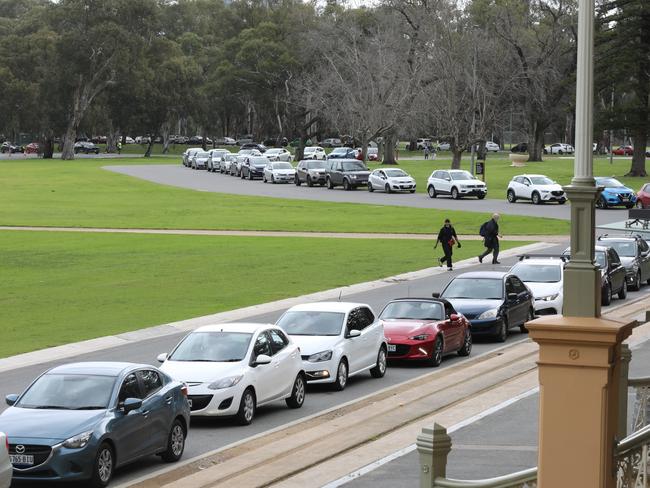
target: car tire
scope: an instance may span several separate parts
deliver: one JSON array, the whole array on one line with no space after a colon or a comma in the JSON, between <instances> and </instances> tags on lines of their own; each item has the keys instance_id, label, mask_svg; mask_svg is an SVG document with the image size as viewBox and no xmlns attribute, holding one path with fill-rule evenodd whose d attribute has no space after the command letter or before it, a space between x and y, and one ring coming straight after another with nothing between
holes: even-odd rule
<instances>
[{"instance_id":1,"label":"car tire","mask_svg":"<svg viewBox=\"0 0 650 488\"><path fill-rule=\"evenodd\" d=\"M299 373L296 378L292 389L292 393L290 397L285 399L287 406L294 409L301 408L304 402L306 389L306 383L303 374Z\"/></svg>"},{"instance_id":2,"label":"car tire","mask_svg":"<svg viewBox=\"0 0 650 488\"><path fill-rule=\"evenodd\" d=\"M563 151L562 150L558 150L558 154L561 155L563 155Z\"/></svg>"},{"instance_id":3,"label":"car tire","mask_svg":"<svg viewBox=\"0 0 650 488\"><path fill-rule=\"evenodd\" d=\"M385 186L385 192L387 193L391 193L393 192L389 184L387 183Z\"/></svg>"},{"instance_id":4,"label":"car tire","mask_svg":"<svg viewBox=\"0 0 650 488\"><path fill-rule=\"evenodd\" d=\"M240 401L240 405L236 417L237 423L240 425L249 425L252 421L254 417L256 409L256 401L255 394L252 388L248 386L243 393Z\"/></svg>"},{"instance_id":5,"label":"car tire","mask_svg":"<svg viewBox=\"0 0 650 488\"><path fill-rule=\"evenodd\" d=\"M334 185L332 183L331 178L327 177L326 184L328 189L334 189Z\"/></svg>"},{"instance_id":6,"label":"car tire","mask_svg":"<svg viewBox=\"0 0 650 488\"><path fill-rule=\"evenodd\" d=\"M465 357L470 355L472 348L472 335L470 330L468 326L465 332L465 336L463 340L463 343L461 347L457 352L459 356Z\"/></svg>"},{"instance_id":7,"label":"car tire","mask_svg":"<svg viewBox=\"0 0 650 488\"><path fill-rule=\"evenodd\" d=\"M90 480L90 486L94 488L99 488L108 486L113 476L115 464L115 457L112 447L107 442L103 442L99 447L95 458L92 476Z\"/></svg>"},{"instance_id":8,"label":"car tire","mask_svg":"<svg viewBox=\"0 0 650 488\"><path fill-rule=\"evenodd\" d=\"M299 176L296 174L294 177L294 182L295 186L301 186L301 182Z\"/></svg>"},{"instance_id":9,"label":"car tire","mask_svg":"<svg viewBox=\"0 0 650 488\"><path fill-rule=\"evenodd\" d=\"M333 386L336 391L341 391L345 389L347 383L348 377L348 366L347 362L344 357L340 361L337 368L337 372L335 381Z\"/></svg>"},{"instance_id":10,"label":"car tire","mask_svg":"<svg viewBox=\"0 0 650 488\"><path fill-rule=\"evenodd\" d=\"M625 205L626 209L632 209L634 206L634 204L627 204Z\"/></svg>"},{"instance_id":11,"label":"car tire","mask_svg":"<svg viewBox=\"0 0 650 488\"><path fill-rule=\"evenodd\" d=\"M310 176L307 176L307 183L308 187L313 187L313 183Z\"/></svg>"},{"instance_id":12,"label":"car tire","mask_svg":"<svg viewBox=\"0 0 650 488\"><path fill-rule=\"evenodd\" d=\"M412 189L414 190L410 190L408 191L412 194L415 193L416 190Z\"/></svg>"},{"instance_id":13,"label":"car tire","mask_svg":"<svg viewBox=\"0 0 650 488\"><path fill-rule=\"evenodd\" d=\"M515 193L512 189L511 189L507 191L507 201L510 203L515 203L517 199Z\"/></svg>"},{"instance_id":14,"label":"car tire","mask_svg":"<svg viewBox=\"0 0 650 488\"><path fill-rule=\"evenodd\" d=\"M558 204L560 205L564 205L566 203L566 199L563 198L563 199L558 200Z\"/></svg>"},{"instance_id":15,"label":"car tire","mask_svg":"<svg viewBox=\"0 0 650 488\"><path fill-rule=\"evenodd\" d=\"M166 462L176 462L181 458L184 451L186 435L183 425L179 419L176 419L172 425L172 427L168 436L167 445L167 449L161 454L161 458Z\"/></svg>"},{"instance_id":16,"label":"car tire","mask_svg":"<svg viewBox=\"0 0 650 488\"><path fill-rule=\"evenodd\" d=\"M248 177L250 181L251 179L251 182L254 178L252 174L252 172L249 172Z\"/></svg>"},{"instance_id":17,"label":"car tire","mask_svg":"<svg viewBox=\"0 0 650 488\"><path fill-rule=\"evenodd\" d=\"M451 198L455 200L461 199L457 188L455 187L453 187L451 191Z\"/></svg>"},{"instance_id":18,"label":"car tire","mask_svg":"<svg viewBox=\"0 0 650 488\"><path fill-rule=\"evenodd\" d=\"M370 369L370 373L373 378L381 378L385 376L387 365L387 353L385 347L382 345L379 350L377 356L377 361L375 366Z\"/></svg>"},{"instance_id":19,"label":"car tire","mask_svg":"<svg viewBox=\"0 0 650 488\"><path fill-rule=\"evenodd\" d=\"M262 180L264 184L265 182L265 185L268 181L265 175L263 175ZM299 184L296 185L299 186Z\"/></svg>"},{"instance_id":20,"label":"car tire","mask_svg":"<svg viewBox=\"0 0 650 488\"><path fill-rule=\"evenodd\" d=\"M444 342L441 335L437 335L432 350L431 357L427 361L429 365L433 367L437 367L441 364L443 355L444 346Z\"/></svg>"},{"instance_id":21,"label":"car tire","mask_svg":"<svg viewBox=\"0 0 650 488\"><path fill-rule=\"evenodd\" d=\"M635 281L631 289L633 291L639 291L641 287L641 276L640 271L638 271L635 277Z\"/></svg>"},{"instance_id":22,"label":"car tire","mask_svg":"<svg viewBox=\"0 0 650 488\"><path fill-rule=\"evenodd\" d=\"M535 316L534 315L534 310L530 309L527 316L526 322L520 325L520 332L526 334L524 333L528 333L528 330L525 324L527 322L534 320Z\"/></svg>"},{"instance_id":23,"label":"car tire","mask_svg":"<svg viewBox=\"0 0 650 488\"><path fill-rule=\"evenodd\" d=\"M434 186L432 185L430 185L427 190L427 192L430 198L436 198L437 194Z\"/></svg>"},{"instance_id":24,"label":"car tire","mask_svg":"<svg viewBox=\"0 0 650 488\"><path fill-rule=\"evenodd\" d=\"M540 196L538 192L533 192L531 196L531 202L535 205L539 205L542 203L541 200Z\"/></svg>"},{"instance_id":25,"label":"car tire","mask_svg":"<svg viewBox=\"0 0 650 488\"><path fill-rule=\"evenodd\" d=\"M610 305L612 300L612 292L611 287L609 283L606 283L604 287L603 287L601 299L601 305L606 306Z\"/></svg>"},{"instance_id":26,"label":"car tire","mask_svg":"<svg viewBox=\"0 0 650 488\"><path fill-rule=\"evenodd\" d=\"M272 184L276 184L276 181L273 174L271 176L271 182Z\"/></svg>"},{"instance_id":27,"label":"car tire","mask_svg":"<svg viewBox=\"0 0 650 488\"><path fill-rule=\"evenodd\" d=\"M608 205L605 199L601 196L601 197L597 199L596 203L596 207L602 209L607 209L608 207Z\"/></svg>"},{"instance_id":28,"label":"car tire","mask_svg":"<svg viewBox=\"0 0 650 488\"><path fill-rule=\"evenodd\" d=\"M479 200L483 200L484 199L486 195L484 194L480 194L482 195L477 195L477 197Z\"/></svg>"},{"instance_id":29,"label":"car tire","mask_svg":"<svg viewBox=\"0 0 650 488\"><path fill-rule=\"evenodd\" d=\"M507 322L507 319L504 315L501 326L497 332L496 337L497 342L504 343L507 339L509 326Z\"/></svg>"},{"instance_id":30,"label":"car tire","mask_svg":"<svg viewBox=\"0 0 650 488\"><path fill-rule=\"evenodd\" d=\"M343 188L345 191L349 191L351 190L351 186L347 178L344 178L343 183Z\"/></svg>"},{"instance_id":31,"label":"car tire","mask_svg":"<svg viewBox=\"0 0 650 488\"><path fill-rule=\"evenodd\" d=\"M369 181L367 185L368 191L370 192L374 192L374 188L371 182Z\"/></svg>"},{"instance_id":32,"label":"car tire","mask_svg":"<svg viewBox=\"0 0 650 488\"><path fill-rule=\"evenodd\" d=\"M627 296L627 283L625 280L621 289L618 293L618 298L622 300L626 298Z\"/></svg>"}]
</instances>

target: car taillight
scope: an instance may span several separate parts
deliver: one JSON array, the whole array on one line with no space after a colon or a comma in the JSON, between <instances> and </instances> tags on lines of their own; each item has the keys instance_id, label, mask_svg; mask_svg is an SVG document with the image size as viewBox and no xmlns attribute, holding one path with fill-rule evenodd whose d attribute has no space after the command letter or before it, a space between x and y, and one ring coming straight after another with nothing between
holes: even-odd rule
<instances>
[{"instance_id":1,"label":"car taillight","mask_svg":"<svg viewBox=\"0 0 650 488\"><path fill-rule=\"evenodd\" d=\"M181 392L183 396L187 397L188 395L188 388L187 384L183 383L183 386L181 388Z\"/></svg>"}]
</instances>

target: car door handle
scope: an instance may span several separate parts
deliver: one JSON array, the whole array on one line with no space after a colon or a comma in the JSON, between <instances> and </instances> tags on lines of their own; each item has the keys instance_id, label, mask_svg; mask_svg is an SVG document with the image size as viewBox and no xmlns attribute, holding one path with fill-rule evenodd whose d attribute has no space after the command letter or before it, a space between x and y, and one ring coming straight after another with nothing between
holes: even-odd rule
<instances>
[{"instance_id":1,"label":"car door handle","mask_svg":"<svg viewBox=\"0 0 650 488\"><path fill-rule=\"evenodd\" d=\"M170 404L172 403L173 397L171 396L169 396L164 399L165 403Z\"/></svg>"},{"instance_id":2,"label":"car door handle","mask_svg":"<svg viewBox=\"0 0 650 488\"><path fill-rule=\"evenodd\" d=\"M147 417L150 412L149 410L144 410L146 411L142 411L141 413L143 417Z\"/></svg>"}]
</instances>

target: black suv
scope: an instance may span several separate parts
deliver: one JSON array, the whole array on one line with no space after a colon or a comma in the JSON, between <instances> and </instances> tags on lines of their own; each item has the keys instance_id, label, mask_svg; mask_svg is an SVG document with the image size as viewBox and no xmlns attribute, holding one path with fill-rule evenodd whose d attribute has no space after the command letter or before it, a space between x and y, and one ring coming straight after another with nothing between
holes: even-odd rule
<instances>
[{"instance_id":1,"label":"black suv","mask_svg":"<svg viewBox=\"0 0 650 488\"><path fill-rule=\"evenodd\" d=\"M74 153L80 153L91 154L89 153L99 154L100 150L98 146L93 143L89 142L79 141L74 144Z\"/></svg>"},{"instance_id":2,"label":"black suv","mask_svg":"<svg viewBox=\"0 0 650 488\"><path fill-rule=\"evenodd\" d=\"M626 279L629 290L639 290L642 282L650 283L650 248L644 239L637 235L615 236L610 236L606 234L598 238L599 243L615 249L626 271Z\"/></svg>"},{"instance_id":3,"label":"black suv","mask_svg":"<svg viewBox=\"0 0 650 488\"><path fill-rule=\"evenodd\" d=\"M296 167L295 183L298 187L304 182L311 188L315 183L323 186L326 182L326 162L321 160L302 160Z\"/></svg>"},{"instance_id":4,"label":"black suv","mask_svg":"<svg viewBox=\"0 0 650 488\"><path fill-rule=\"evenodd\" d=\"M601 270L601 304L604 306L610 305L613 295L618 294L619 299L625 299L627 295L626 271L615 249L605 246L595 245L595 265ZM570 248L567 248L562 255L570 256Z\"/></svg>"},{"instance_id":5,"label":"black suv","mask_svg":"<svg viewBox=\"0 0 650 488\"><path fill-rule=\"evenodd\" d=\"M241 170L240 175L241 179L247 178L252 181L256 176L262 178L264 174L264 170L267 164L270 162L268 158L263 156L249 156L241 166Z\"/></svg>"},{"instance_id":6,"label":"black suv","mask_svg":"<svg viewBox=\"0 0 650 488\"><path fill-rule=\"evenodd\" d=\"M355 159L337 159L328 161L326 173L327 188L332 189L336 186L342 185L345 190L351 190L361 186L367 186L370 172L363 162Z\"/></svg>"}]
</instances>

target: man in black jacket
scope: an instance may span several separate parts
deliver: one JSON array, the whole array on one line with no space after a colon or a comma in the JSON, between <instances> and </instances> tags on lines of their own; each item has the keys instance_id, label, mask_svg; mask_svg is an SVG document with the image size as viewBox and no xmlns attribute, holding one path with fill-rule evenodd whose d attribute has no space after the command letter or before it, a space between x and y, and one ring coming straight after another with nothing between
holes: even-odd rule
<instances>
[{"instance_id":1,"label":"man in black jacket","mask_svg":"<svg viewBox=\"0 0 650 488\"><path fill-rule=\"evenodd\" d=\"M440 229L434 248L436 250L438 243L441 243L443 248L444 256L438 260L441 267L446 261L448 271L452 271L452 250L454 244L458 244L459 249L461 245L456 234L455 230L451 224L449 219L445 219L443 227Z\"/></svg>"},{"instance_id":2,"label":"man in black jacket","mask_svg":"<svg viewBox=\"0 0 650 488\"><path fill-rule=\"evenodd\" d=\"M493 254L492 264L501 264L498 260L499 248L499 237L503 237L499 233L498 221L501 216L496 212L489 221L484 224L484 228L482 234L484 238L484 245L487 249L484 253L478 256L479 262L483 263L483 258L492 252Z\"/></svg>"}]
</instances>

